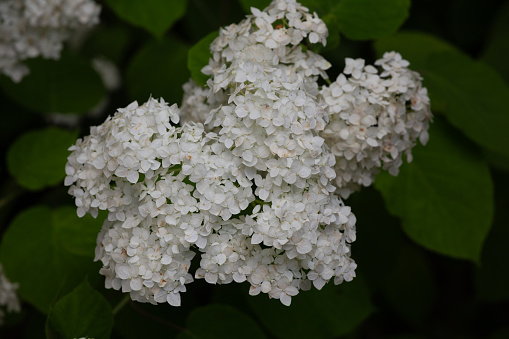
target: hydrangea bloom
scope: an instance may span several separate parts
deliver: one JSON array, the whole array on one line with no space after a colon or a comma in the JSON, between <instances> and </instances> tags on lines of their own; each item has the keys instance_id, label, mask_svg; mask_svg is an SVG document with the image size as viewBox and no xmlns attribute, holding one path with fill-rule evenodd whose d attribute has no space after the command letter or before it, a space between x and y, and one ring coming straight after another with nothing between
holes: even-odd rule
<instances>
[{"instance_id":1,"label":"hydrangea bloom","mask_svg":"<svg viewBox=\"0 0 509 339\"><path fill-rule=\"evenodd\" d=\"M337 160L335 168L337 173L336 182L340 194L345 198L360 187L371 185L380 168L387 170L393 175L397 175L402 162L403 153L411 161L411 150L419 139L424 145L428 139L428 126L431 116L427 91L422 85L419 74L408 69L409 63L397 53L391 51L375 62L379 69L370 65L365 66L364 60L347 58L344 72L329 86L324 86L320 92L320 98L325 104L325 108L329 114L330 122L321 134L326 140Z\"/></svg>"},{"instance_id":2,"label":"hydrangea bloom","mask_svg":"<svg viewBox=\"0 0 509 339\"><path fill-rule=\"evenodd\" d=\"M18 284L10 282L5 275L2 265L0 263L0 307L4 307L9 312L20 312L21 307L20 302L16 293L17 287L18 289ZM0 324L3 324L3 319L5 315L4 311L0 308Z\"/></svg>"},{"instance_id":3,"label":"hydrangea bloom","mask_svg":"<svg viewBox=\"0 0 509 339\"><path fill-rule=\"evenodd\" d=\"M350 256L350 245L355 239L355 216L334 191L346 196L360 185L369 185L376 170L382 166L394 174L401 163L401 153L409 155L416 138L426 139L427 123L430 117L428 99L417 74L408 70L398 54L388 54L376 64L382 68L380 75L374 66L364 66L363 61L348 59L344 73L331 86L318 86L318 77L326 78L330 63L300 44L326 43L327 29L323 21L293 0L276 0L263 11L254 9L242 23L224 28L211 46L212 57L203 72L210 76L205 89L191 81L184 85L185 93L182 108L152 99L142 105L133 103L91 130L91 134L74 145L66 167L67 176L65 182L75 199L79 216L89 213L96 216L99 209L109 212L97 241L96 260L102 260L107 287L129 292L132 298L141 302L180 304L180 294L193 279L204 279L213 285L248 281L252 296L263 292L287 305L300 289L321 288L331 279L337 284L354 278L356 265ZM191 270L191 261L198 253L201 267ZM185 122L181 127L174 127L180 118Z\"/></svg>"},{"instance_id":4,"label":"hydrangea bloom","mask_svg":"<svg viewBox=\"0 0 509 339\"><path fill-rule=\"evenodd\" d=\"M29 71L23 60L40 56L52 59L58 59L62 48L63 42L68 39L72 31L82 28L90 27L99 22L100 6L91 0L6 0L0 2L0 71L8 76L15 82L19 82Z\"/></svg>"}]
</instances>

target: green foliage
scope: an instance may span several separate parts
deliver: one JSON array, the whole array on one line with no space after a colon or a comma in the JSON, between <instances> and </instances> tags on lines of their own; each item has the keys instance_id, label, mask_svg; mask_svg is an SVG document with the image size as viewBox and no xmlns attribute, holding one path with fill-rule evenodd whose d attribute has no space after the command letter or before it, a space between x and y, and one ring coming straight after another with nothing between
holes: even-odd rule
<instances>
[{"instance_id":1,"label":"green foliage","mask_svg":"<svg viewBox=\"0 0 509 339\"><path fill-rule=\"evenodd\" d=\"M69 215L70 209L63 207L54 211L44 206L36 206L23 211L15 218L3 236L0 251L0 260L9 279L20 283L19 293L22 298L36 306L42 312L46 314L57 296L66 292L87 275L97 275L98 267L92 261L90 256L77 256L67 251L62 242L68 235L68 225L62 228L61 216L73 224L76 229L72 232L78 237L90 235L90 231L84 228L90 226L97 230L95 223L100 224L100 220L92 221L90 216L85 217L88 222L80 222L75 214L74 220ZM81 241L77 240L78 245L82 246ZM94 245L88 252L93 251Z\"/></svg>"},{"instance_id":2,"label":"green foliage","mask_svg":"<svg viewBox=\"0 0 509 339\"><path fill-rule=\"evenodd\" d=\"M108 4L115 12L119 17L136 26L141 27L160 39L168 29L185 13L185 9L187 4L186 0L171 1L163 0L146 0L142 1L134 0L105 0Z\"/></svg>"},{"instance_id":3,"label":"green foliage","mask_svg":"<svg viewBox=\"0 0 509 339\"><path fill-rule=\"evenodd\" d=\"M142 47L132 59L128 68L126 81L131 99L141 102L145 102L151 96L157 99L161 97L171 103L180 103L183 93L182 85L189 79L189 73L186 66L188 49L186 46L174 39L166 39L162 41L152 40Z\"/></svg>"},{"instance_id":4,"label":"green foliage","mask_svg":"<svg viewBox=\"0 0 509 339\"><path fill-rule=\"evenodd\" d=\"M210 57L211 59L210 45L220 32L216 31L211 33L210 33L202 39L190 49L188 54L187 65L193 79L198 85L202 86L206 85L206 83L209 77L201 72L201 69L208 64Z\"/></svg>"},{"instance_id":5,"label":"green foliage","mask_svg":"<svg viewBox=\"0 0 509 339\"><path fill-rule=\"evenodd\" d=\"M53 222L56 232L57 240L64 250L74 255L86 257L92 261L95 255L94 251L97 241L97 235L101 229L102 225L100 221L106 218L107 213L102 211L96 220L90 214L78 219L76 213L76 208L73 206L63 206L53 212Z\"/></svg>"},{"instance_id":6,"label":"green foliage","mask_svg":"<svg viewBox=\"0 0 509 339\"><path fill-rule=\"evenodd\" d=\"M509 83L509 63L506 61L509 60L509 44L507 40L509 33L509 2L506 2L505 6L498 12L497 17L493 25L491 36L482 55L482 59L488 64L498 71L500 75L504 78L507 83Z\"/></svg>"},{"instance_id":7,"label":"green foliage","mask_svg":"<svg viewBox=\"0 0 509 339\"><path fill-rule=\"evenodd\" d=\"M370 300L367 288L361 278L357 277L351 282L344 282L338 287L330 283L325 286L320 291L313 288L309 291L300 293L292 299L290 307L283 306L279 300L270 300L265 294L248 298L249 304L263 325L279 338L333 338L350 332L370 315L375 310Z\"/></svg>"},{"instance_id":8,"label":"green foliage","mask_svg":"<svg viewBox=\"0 0 509 339\"><path fill-rule=\"evenodd\" d=\"M10 174L15 178L20 185L31 190L39 190L48 186L52 186L62 181L65 176L65 166L69 152L68 149L76 140L78 134L53 127L49 127L44 129L25 133L13 142L9 150L7 157L7 163Z\"/></svg>"},{"instance_id":9,"label":"green foliage","mask_svg":"<svg viewBox=\"0 0 509 339\"><path fill-rule=\"evenodd\" d=\"M403 165L398 176L394 178L384 171L376 177L375 186L383 195L389 211L401 218L404 231L417 243L433 251L457 258L468 259L478 263L480 257L482 246L491 226L493 215L493 187L488 166L477 150L440 119L436 119L430 128L430 140L426 146L418 145L413 152L414 159L411 163Z\"/></svg>"},{"instance_id":10,"label":"green foliage","mask_svg":"<svg viewBox=\"0 0 509 339\"><path fill-rule=\"evenodd\" d=\"M382 292L389 306L410 324L419 325L423 324L425 317L431 312L436 296L434 273L430 261L420 249L407 245L401 249L394 266L388 273L392 279L387 279L384 284ZM412 304L407 302L412 299Z\"/></svg>"},{"instance_id":11,"label":"green foliage","mask_svg":"<svg viewBox=\"0 0 509 339\"><path fill-rule=\"evenodd\" d=\"M498 74L482 62L474 61L468 57L459 53L443 53L432 55L428 61L426 71L422 73L426 78L425 84L429 88L431 100L437 100L444 105L444 112L449 121L461 130L474 141L482 146L505 156L509 156L509 133L507 133L506 126L509 122L509 117L505 100L509 95L509 88Z\"/></svg>"},{"instance_id":12,"label":"green foliage","mask_svg":"<svg viewBox=\"0 0 509 339\"><path fill-rule=\"evenodd\" d=\"M211 339L232 339L241 337L248 339L256 339L267 338L262 330L252 318L232 307L226 305L212 304L207 306L197 308L190 313L186 323L186 331L181 333L178 337L180 339L190 338Z\"/></svg>"},{"instance_id":13,"label":"green foliage","mask_svg":"<svg viewBox=\"0 0 509 339\"><path fill-rule=\"evenodd\" d=\"M86 280L71 292L57 301L51 311L48 322L51 331L56 332L55 338L80 338L84 337L91 338L109 338L112 329L114 320L111 306L102 295L91 287Z\"/></svg>"},{"instance_id":14,"label":"green foliage","mask_svg":"<svg viewBox=\"0 0 509 339\"><path fill-rule=\"evenodd\" d=\"M394 35L377 40L374 45L378 57L381 57L385 52L394 51L398 51L406 60L410 61L410 68L419 72L426 69L427 61L431 54L446 52L453 52L458 50L455 47L437 37L426 33L415 31L403 31Z\"/></svg>"},{"instance_id":15,"label":"green foliage","mask_svg":"<svg viewBox=\"0 0 509 339\"><path fill-rule=\"evenodd\" d=\"M30 74L19 83L15 83L5 76L0 76L0 88L12 99L22 106L40 113L85 113L99 104L106 94L103 83L96 71L92 69L91 62L79 56L64 52L60 60L49 60L40 58L27 60L26 63L30 69ZM28 92L31 97L26 97Z\"/></svg>"},{"instance_id":16,"label":"green foliage","mask_svg":"<svg viewBox=\"0 0 509 339\"><path fill-rule=\"evenodd\" d=\"M369 40L387 36L394 33L401 26L408 16L410 4L410 0L387 0L383 1L377 0L343 0L338 3L335 9L339 24L340 31L348 38L354 40Z\"/></svg>"}]
</instances>

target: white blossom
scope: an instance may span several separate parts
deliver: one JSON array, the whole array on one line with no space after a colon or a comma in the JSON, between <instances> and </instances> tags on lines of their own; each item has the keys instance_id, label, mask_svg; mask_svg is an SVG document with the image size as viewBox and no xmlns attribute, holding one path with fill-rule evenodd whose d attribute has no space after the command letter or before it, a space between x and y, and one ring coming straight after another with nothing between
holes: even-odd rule
<instances>
[{"instance_id":1,"label":"white blossom","mask_svg":"<svg viewBox=\"0 0 509 339\"><path fill-rule=\"evenodd\" d=\"M322 20L294 0L275 0L264 10L254 9L241 23L224 28L210 46L212 57L202 71L210 77L205 88L191 81L185 84L182 108L151 98L141 106L135 102L117 112L70 148L65 183L75 200L78 216L107 209L108 215L97 241L96 260L102 261L107 287L130 293L132 298L141 302L181 304L181 294L194 279L203 279L209 284L250 283L250 295L265 293L288 306L301 289L321 288L329 281L339 284L354 279L356 266L351 256L351 244L356 239L355 216L335 192L346 198L353 189L371 184L378 168L385 168L395 175L405 153L408 160L417 137L426 142L429 118L429 100L418 74L407 69L408 64L398 53L388 53L372 67L363 60L347 59L344 72L329 86L318 86L318 77L327 78L328 60L302 47L304 43L326 43L327 29ZM199 268L191 268L191 260L199 254ZM185 122L181 127L174 126L181 119Z\"/></svg>"},{"instance_id":2,"label":"white blossom","mask_svg":"<svg viewBox=\"0 0 509 339\"><path fill-rule=\"evenodd\" d=\"M13 312L20 312L21 308L20 302L16 292L18 285L17 283L11 283L6 276L3 269L2 265L0 263L0 321L0 325L3 323L5 315L4 310L10 313Z\"/></svg>"},{"instance_id":3,"label":"white blossom","mask_svg":"<svg viewBox=\"0 0 509 339\"><path fill-rule=\"evenodd\" d=\"M18 82L29 73L29 69L22 61L40 56L47 59L59 59L63 46L63 42L67 40L73 32L79 29L91 27L99 22L100 5L91 0L5 0L0 2L0 72L10 77L13 81Z\"/></svg>"}]
</instances>

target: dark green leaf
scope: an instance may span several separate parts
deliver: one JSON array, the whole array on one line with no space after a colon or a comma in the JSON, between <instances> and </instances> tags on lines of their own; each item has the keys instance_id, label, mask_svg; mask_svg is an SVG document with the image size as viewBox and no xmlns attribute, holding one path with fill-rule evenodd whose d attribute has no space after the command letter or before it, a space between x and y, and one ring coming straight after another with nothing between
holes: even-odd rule
<instances>
[{"instance_id":1,"label":"dark green leaf","mask_svg":"<svg viewBox=\"0 0 509 339\"><path fill-rule=\"evenodd\" d=\"M507 114L507 104L505 100L509 97L509 87L497 73L484 63L474 61L465 55L458 53L447 52L433 55L429 57L424 74L425 84L429 88L431 101L437 100L445 105L444 113L450 122L461 130L474 141L484 147L502 155L509 156L509 134L506 127L509 123L509 114Z\"/></svg>"},{"instance_id":2,"label":"dark green leaf","mask_svg":"<svg viewBox=\"0 0 509 339\"><path fill-rule=\"evenodd\" d=\"M198 85L202 86L206 85L206 83L209 77L201 72L201 69L209 63L209 59L211 58L210 45L215 39L218 35L218 30L207 35L191 48L189 50L188 54L187 65L193 79Z\"/></svg>"},{"instance_id":3,"label":"dark green leaf","mask_svg":"<svg viewBox=\"0 0 509 339\"><path fill-rule=\"evenodd\" d=\"M77 136L76 133L52 127L44 129L25 133L14 142L10 148L7 155L7 163L9 171L20 185L31 190L38 190L58 183L65 178L65 166L69 152L67 149L75 142Z\"/></svg>"},{"instance_id":4,"label":"dark green leaf","mask_svg":"<svg viewBox=\"0 0 509 339\"><path fill-rule=\"evenodd\" d=\"M492 33L482 57L483 60L499 72L508 84L509 82L509 45L508 41L509 31L509 2L506 2L505 6L500 10L494 23Z\"/></svg>"},{"instance_id":5,"label":"dark green leaf","mask_svg":"<svg viewBox=\"0 0 509 339\"><path fill-rule=\"evenodd\" d=\"M102 26L92 31L90 37L88 37L82 49L83 53L90 57L104 57L111 61L117 65L121 63L130 41L132 33L127 25L119 25L110 27Z\"/></svg>"},{"instance_id":6,"label":"dark green leaf","mask_svg":"<svg viewBox=\"0 0 509 339\"><path fill-rule=\"evenodd\" d=\"M396 261L395 265L388 273L383 290L383 294L391 308L395 310L400 316L411 324L415 326L421 325L426 317L430 312L433 305L436 294L432 267L429 260L420 249L407 245L402 250Z\"/></svg>"},{"instance_id":7,"label":"dark green leaf","mask_svg":"<svg viewBox=\"0 0 509 339\"><path fill-rule=\"evenodd\" d=\"M113 317L112 308L103 296L91 287L87 280L71 292L57 301L53 308L49 317L49 324L52 330L56 332L60 338L80 338L84 337L91 338L109 338L113 325Z\"/></svg>"},{"instance_id":8,"label":"dark green leaf","mask_svg":"<svg viewBox=\"0 0 509 339\"><path fill-rule=\"evenodd\" d=\"M151 96L157 99L161 97L171 104L181 102L183 93L182 85L189 79L189 72L187 68L187 56L188 48L172 38L162 41L152 41L146 44L134 57L131 62L127 71L127 85L131 98L137 100L141 103L147 101Z\"/></svg>"},{"instance_id":9,"label":"dark green leaf","mask_svg":"<svg viewBox=\"0 0 509 339\"><path fill-rule=\"evenodd\" d=\"M381 288L388 277L390 278L391 270L396 264L401 252L404 235L401 229L399 220L390 214L384 206L384 200L380 193L372 187L366 187L349 197L347 204L351 207L357 219L356 225L357 235L355 243L352 246L353 256L357 264L357 272L361 273L371 291L376 291ZM372 253L379 253L376 256Z\"/></svg>"},{"instance_id":10,"label":"dark green leaf","mask_svg":"<svg viewBox=\"0 0 509 339\"><path fill-rule=\"evenodd\" d=\"M482 254L480 267L475 270L476 293L479 299L484 301L499 302L509 300L509 271L506 264L509 260L509 246L507 246L507 239L509 239L509 225L507 221L509 217L509 196L506 194L509 190L509 176L505 174L494 172L495 194L495 214L493 226L487 239Z\"/></svg>"},{"instance_id":11,"label":"dark green leaf","mask_svg":"<svg viewBox=\"0 0 509 339\"><path fill-rule=\"evenodd\" d=\"M0 77L0 86L7 95L21 105L41 113L85 113L100 103L106 93L103 83L97 72L93 70L90 61L74 55L63 53L60 60L32 59L25 61L30 70L30 74L19 83L14 83L8 78L4 76Z\"/></svg>"},{"instance_id":12,"label":"dark green leaf","mask_svg":"<svg viewBox=\"0 0 509 339\"><path fill-rule=\"evenodd\" d=\"M253 319L247 315L227 305L212 304L207 306L197 308L191 312L187 320L186 332L182 332L179 338L221 339L232 339L241 337L247 339L262 338L266 338L265 334Z\"/></svg>"},{"instance_id":13,"label":"dark green leaf","mask_svg":"<svg viewBox=\"0 0 509 339\"><path fill-rule=\"evenodd\" d=\"M321 338L328 339L349 333L365 320L374 310L366 287L361 278L357 277L351 282L345 282L338 287L329 283L319 291L313 288L311 291L303 292L292 298L292 302L289 307L282 305L279 300L270 299L264 294L253 297L249 297L248 301L257 316L266 328L274 335L281 338Z\"/></svg>"},{"instance_id":14,"label":"dark green leaf","mask_svg":"<svg viewBox=\"0 0 509 339\"><path fill-rule=\"evenodd\" d=\"M493 186L487 164L472 145L444 122L436 118L430 129L430 142L425 146L419 145L413 150L414 158L412 163L402 165L399 176L393 177L386 173L381 173L376 177L375 186L382 193L389 211L401 218L404 231L415 241L424 247L442 254L458 258L469 259L478 263L483 243L491 226L493 214Z\"/></svg>"},{"instance_id":15,"label":"dark green leaf","mask_svg":"<svg viewBox=\"0 0 509 339\"><path fill-rule=\"evenodd\" d=\"M0 261L3 265L6 273L10 280L19 283L20 287L18 291L21 297L35 306L43 313L47 313L51 304L59 294L65 293L71 289L87 275L97 275L98 265L92 262L91 258L76 256L66 251L62 245L58 227L54 223L55 218L63 213L58 210L53 212L46 206L37 206L23 211L15 218L3 236L0 251ZM74 220L68 220L74 223L79 222L77 215ZM77 232L75 236L81 236ZM102 222L98 219L97 224Z\"/></svg>"},{"instance_id":16,"label":"dark green leaf","mask_svg":"<svg viewBox=\"0 0 509 339\"><path fill-rule=\"evenodd\" d=\"M76 208L71 206L64 206L53 212L53 223L59 242L66 251L73 254L87 257L92 260L94 257L94 253L96 245L97 236L101 229L102 224L98 221L105 219L105 213L99 215L97 219L94 218L88 214L81 218L77 218L76 212Z\"/></svg>"},{"instance_id":17,"label":"dark green leaf","mask_svg":"<svg viewBox=\"0 0 509 339\"><path fill-rule=\"evenodd\" d=\"M119 17L136 26L143 28L157 37L162 37L167 30L184 14L187 4L186 0L171 1L163 0L146 0L142 1L134 0L105 0L108 4L115 12Z\"/></svg>"},{"instance_id":18,"label":"dark green leaf","mask_svg":"<svg viewBox=\"0 0 509 339\"><path fill-rule=\"evenodd\" d=\"M382 38L376 41L374 46L378 56L381 57L385 52L396 51L402 55L404 59L408 60L410 63L410 68L420 71L424 69L428 59L432 54L444 52L451 52L458 51L455 47L440 39L432 35L426 33L414 31L403 31L389 37Z\"/></svg>"},{"instance_id":19,"label":"dark green leaf","mask_svg":"<svg viewBox=\"0 0 509 339\"><path fill-rule=\"evenodd\" d=\"M401 26L408 16L410 4L410 0L387 0L383 1L377 0L341 0L337 6L335 12L338 18L338 24L341 32L348 38L354 40L364 40L375 39L393 34Z\"/></svg>"}]
</instances>

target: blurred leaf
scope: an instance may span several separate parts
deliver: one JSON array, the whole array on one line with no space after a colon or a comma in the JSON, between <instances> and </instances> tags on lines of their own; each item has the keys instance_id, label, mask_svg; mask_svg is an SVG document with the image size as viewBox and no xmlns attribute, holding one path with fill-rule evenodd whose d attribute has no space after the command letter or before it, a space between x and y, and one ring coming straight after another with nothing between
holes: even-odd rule
<instances>
[{"instance_id":1,"label":"blurred leaf","mask_svg":"<svg viewBox=\"0 0 509 339\"><path fill-rule=\"evenodd\" d=\"M292 298L292 303L289 307L282 305L280 301L275 299L270 299L264 294L253 297L249 297L248 301L253 310L264 326L276 336L282 338L324 338L328 339L349 333L365 320L374 310L367 288L362 280L358 277L351 282L343 282L339 287L329 283L321 291L314 289L303 292Z\"/></svg>"},{"instance_id":2,"label":"blurred leaf","mask_svg":"<svg viewBox=\"0 0 509 339\"><path fill-rule=\"evenodd\" d=\"M37 190L57 184L65 178L65 166L69 153L68 148L76 141L77 133L64 130L52 127L41 130L26 132L11 145L7 155L7 163L9 171L20 185L31 190Z\"/></svg>"},{"instance_id":3,"label":"blurred leaf","mask_svg":"<svg viewBox=\"0 0 509 339\"><path fill-rule=\"evenodd\" d=\"M205 86L207 81L209 77L201 72L201 69L207 65L211 56L210 48L210 44L217 38L219 34L218 30L210 33L199 41L199 42L189 49L187 60L187 66L190 72L193 79L197 84L201 86Z\"/></svg>"},{"instance_id":4,"label":"blurred leaf","mask_svg":"<svg viewBox=\"0 0 509 339\"><path fill-rule=\"evenodd\" d=\"M181 332L177 338L181 339L186 338L219 339L230 339L241 338L245 339L258 338L267 338L254 319L232 307L225 305L213 304L206 306L197 308L191 312L187 320L186 332Z\"/></svg>"},{"instance_id":5,"label":"blurred leaf","mask_svg":"<svg viewBox=\"0 0 509 339\"><path fill-rule=\"evenodd\" d=\"M492 229L489 234L481 256L481 266L475 270L476 293L479 299L492 302L509 301L509 271L506 264L509 260L509 246L506 245L509 238L509 224L507 221L509 218L509 196L506 194L509 190L509 175L500 173L494 172L495 194L495 215Z\"/></svg>"},{"instance_id":6,"label":"blurred leaf","mask_svg":"<svg viewBox=\"0 0 509 339\"><path fill-rule=\"evenodd\" d=\"M506 3L499 12L494 23L491 36L483 53L482 59L491 66L498 71L500 75L504 78L507 83L509 83L509 63L507 62L509 59L509 45L508 41L509 31L509 2Z\"/></svg>"},{"instance_id":7,"label":"blurred leaf","mask_svg":"<svg viewBox=\"0 0 509 339\"><path fill-rule=\"evenodd\" d=\"M475 142L499 154L509 156L509 134L505 128L509 123L509 117L506 100L509 96L509 88L503 80L493 69L481 62L474 61L467 56L459 53L448 52L433 55L429 58L424 72L425 84L429 89L431 100L438 100L445 103L445 115L452 124L460 129Z\"/></svg>"},{"instance_id":8,"label":"blurred leaf","mask_svg":"<svg viewBox=\"0 0 509 339\"><path fill-rule=\"evenodd\" d=\"M469 143L440 119L435 119L430 129L430 140L426 146L419 145L413 150L414 157L412 163L402 165L399 175L394 177L385 172L381 173L376 177L375 186L383 194L388 210L401 218L404 231L417 243L429 249L452 257L479 261L482 246L491 226L493 214L493 186L487 164Z\"/></svg>"},{"instance_id":9,"label":"blurred leaf","mask_svg":"<svg viewBox=\"0 0 509 339\"><path fill-rule=\"evenodd\" d=\"M141 102L145 102L151 96L157 99L161 97L171 104L176 103L180 104L183 94L182 86L189 78L189 72L187 68L187 60L188 48L177 41L173 39L167 39L163 41L151 41L141 48L131 61L127 73L127 84L129 93L132 99Z\"/></svg>"},{"instance_id":10,"label":"blurred leaf","mask_svg":"<svg viewBox=\"0 0 509 339\"><path fill-rule=\"evenodd\" d=\"M348 38L354 40L364 40L375 39L393 34L401 26L408 16L410 5L410 0L387 0L383 1L377 0L341 0L337 6L335 12L338 18L338 24L341 32Z\"/></svg>"},{"instance_id":11,"label":"blurred leaf","mask_svg":"<svg viewBox=\"0 0 509 339\"><path fill-rule=\"evenodd\" d=\"M15 83L5 76L0 77L0 86L7 95L21 105L41 113L85 113L98 105L105 96L106 91L99 75L92 69L91 62L78 56L62 53L60 60L50 60L38 58L30 59L25 62L30 69L30 74L19 83Z\"/></svg>"},{"instance_id":12,"label":"blurred leaf","mask_svg":"<svg viewBox=\"0 0 509 339\"><path fill-rule=\"evenodd\" d=\"M486 149L483 150L485 158L491 166L500 170L507 171L509 171L509 156L501 155Z\"/></svg>"},{"instance_id":13,"label":"blurred leaf","mask_svg":"<svg viewBox=\"0 0 509 339\"><path fill-rule=\"evenodd\" d=\"M404 235L401 229L399 219L391 215L384 206L384 200L380 193L372 187L366 187L349 197L347 204L351 207L357 219L356 225L357 235L355 243L352 246L352 256L355 260L358 266L357 271L361 273L371 291L375 291L382 287L387 277L390 277L391 271L400 256ZM376 253L379 255L372 255Z\"/></svg>"},{"instance_id":14,"label":"blurred leaf","mask_svg":"<svg viewBox=\"0 0 509 339\"><path fill-rule=\"evenodd\" d=\"M378 57L382 57L385 52L396 51L401 54L403 58L409 61L411 69L420 71L425 68L428 58L434 53L459 51L455 47L437 37L422 32L412 31L403 31L394 35L377 40L374 45Z\"/></svg>"},{"instance_id":15,"label":"blurred leaf","mask_svg":"<svg viewBox=\"0 0 509 339\"><path fill-rule=\"evenodd\" d=\"M112 61L118 66L127 53L125 53L130 41L132 32L130 32L127 26L119 25L109 27L101 26L94 30L87 39L82 50L89 57L95 57L102 56Z\"/></svg>"},{"instance_id":16,"label":"blurred leaf","mask_svg":"<svg viewBox=\"0 0 509 339\"><path fill-rule=\"evenodd\" d=\"M266 8L271 2L271 0L240 0L242 7L247 14L251 14L251 12L250 8L253 7L262 10Z\"/></svg>"},{"instance_id":17,"label":"blurred leaf","mask_svg":"<svg viewBox=\"0 0 509 339\"><path fill-rule=\"evenodd\" d=\"M97 275L98 269L97 263L93 263L90 257L84 257L76 256L66 251L62 245L59 230L54 221L62 212L58 210L53 212L46 206L37 206L25 210L16 216L3 236L0 251L0 259L10 280L19 283L20 287L18 291L20 296L34 305L43 313L47 313L51 304L59 293L65 293L71 289L87 275ZM79 222L76 215L74 223ZM102 223L98 219L96 223ZM77 232L75 236L81 236Z\"/></svg>"},{"instance_id":18,"label":"blurred leaf","mask_svg":"<svg viewBox=\"0 0 509 339\"><path fill-rule=\"evenodd\" d=\"M85 281L68 294L57 301L53 308L49 317L49 327L58 334L60 338L109 338L113 325L113 315L111 306L102 295L91 287L87 280Z\"/></svg>"},{"instance_id":19,"label":"blurred leaf","mask_svg":"<svg viewBox=\"0 0 509 339\"><path fill-rule=\"evenodd\" d=\"M97 242L97 236L101 229L102 225L98 220L105 220L107 213L101 211L97 219L88 214L81 218L77 218L76 212L76 208L72 206L63 206L53 212L53 224L55 228L55 232L58 237L58 241L67 252L77 255L87 257L91 260L93 260L95 253L95 249Z\"/></svg>"},{"instance_id":20,"label":"blurred leaf","mask_svg":"<svg viewBox=\"0 0 509 339\"><path fill-rule=\"evenodd\" d=\"M168 29L180 18L184 15L187 4L186 0L171 1L163 0L146 0L142 1L134 0L105 0L108 4L115 12L119 17L136 26L143 28L160 39Z\"/></svg>"},{"instance_id":21,"label":"blurred leaf","mask_svg":"<svg viewBox=\"0 0 509 339\"><path fill-rule=\"evenodd\" d=\"M436 294L434 277L431 262L419 249L406 245L396 262L395 266L389 273L384 285L383 294L388 303L402 318L407 320L411 324L415 326L423 324L425 318L430 312L433 305Z\"/></svg>"}]
</instances>

